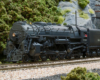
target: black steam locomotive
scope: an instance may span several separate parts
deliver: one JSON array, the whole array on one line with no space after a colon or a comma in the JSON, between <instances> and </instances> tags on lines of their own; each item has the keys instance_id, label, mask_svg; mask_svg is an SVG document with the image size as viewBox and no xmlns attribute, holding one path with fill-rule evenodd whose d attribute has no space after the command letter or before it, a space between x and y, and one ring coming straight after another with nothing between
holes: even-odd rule
<instances>
[{"instance_id":1,"label":"black steam locomotive","mask_svg":"<svg viewBox=\"0 0 100 80\"><path fill-rule=\"evenodd\" d=\"M42 22L37 22L30 24L25 23L27 22L17 21L19 22L15 22L12 27L9 36L9 40L7 42L6 49L4 50L4 54L7 55L7 61L12 61L14 62L22 60L22 61L26 62L30 60L35 61L39 60L39 59L43 61L47 60L49 58L50 60L54 60L58 58L59 60L64 59L70 59L71 57L80 58L80 56L86 57L85 56L91 57L94 56L100 56L100 30L96 29L87 29L83 27L74 26L66 25L67 26L63 25L63 26L55 24Z\"/></svg>"}]
</instances>

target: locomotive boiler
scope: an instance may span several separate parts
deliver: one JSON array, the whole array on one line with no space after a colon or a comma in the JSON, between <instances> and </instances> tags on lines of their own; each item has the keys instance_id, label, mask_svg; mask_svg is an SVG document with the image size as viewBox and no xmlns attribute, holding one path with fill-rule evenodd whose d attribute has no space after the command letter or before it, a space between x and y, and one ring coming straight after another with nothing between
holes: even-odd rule
<instances>
[{"instance_id":1,"label":"locomotive boiler","mask_svg":"<svg viewBox=\"0 0 100 80\"><path fill-rule=\"evenodd\" d=\"M59 25L50 23L40 22L36 22L31 24L27 24L27 23L23 21L19 21L14 23L10 31L9 38L9 39L7 42L6 48L4 51L4 53L7 57L7 61L11 61L15 62L20 61L26 62L30 60L35 61L40 60L44 61L48 59L48 58L51 60L55 60L58 58L59 60L64 59L70 59L71 57L80 58L80 56L86 57L85 56L91 57L94 56L100 56L100 30L94 29L87 29L83 27L74 26L66 25Z\"/></svg>"}]
</instances>

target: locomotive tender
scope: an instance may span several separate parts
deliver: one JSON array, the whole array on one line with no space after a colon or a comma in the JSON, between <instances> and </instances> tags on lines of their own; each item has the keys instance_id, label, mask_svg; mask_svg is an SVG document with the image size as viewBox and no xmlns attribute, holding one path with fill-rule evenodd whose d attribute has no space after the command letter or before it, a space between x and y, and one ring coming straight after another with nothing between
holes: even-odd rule
<instances>
[{"instance_id":1,"label":"locomotive tender","mask_svg":"<svg viewBox=\"0 0 100 80\"><path fill-rule=\"evenodd\" d=\"M27 24L27 23L23 21L19 21L14 23L10 31L9 38L9 40L7 42L6 49L4 50L4 54L7 55L7 61L11 61L16 62L21 60L25 62L29 61L30 60L36 61L40 59L40 60L45 61L48 57L51 60L55 60L56 58L61 59L70 59L73 55L73 57L78 58L81 56L85 57L86 56L90 57L95 56L100 56L100 30L96 29L87 29L83 27L74 26L66 25L67 26L63 25L63 26L55 24L42 22L36 22L31 24Z\"/></svg>"}]
</instances>

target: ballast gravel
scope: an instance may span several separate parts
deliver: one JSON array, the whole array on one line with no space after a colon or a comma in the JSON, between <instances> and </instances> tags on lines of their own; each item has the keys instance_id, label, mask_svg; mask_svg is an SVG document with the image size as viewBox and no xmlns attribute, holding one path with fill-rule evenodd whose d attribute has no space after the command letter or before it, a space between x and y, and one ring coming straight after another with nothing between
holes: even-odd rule
<instances>
[{"instance_id":1,"label":"ballast gravel","mask_svg":"<svg viewBox=\"0 0 100 80\"><path fill-rule=\"evenodd\" d=\"M18 70L14 70L10 71L11 70L7 71L0 71L0 80L61 80L60 76L66 76L67 74L68 73L73 69L77 67L86 67L88 71L95 72L99 73L100 76L100 61L98 61L96 62L85 63L73 64L61 65L57 66L53 66L45 67L37 68L31 69L33 68L29 69Z\"/></svg>"}]
</instances>

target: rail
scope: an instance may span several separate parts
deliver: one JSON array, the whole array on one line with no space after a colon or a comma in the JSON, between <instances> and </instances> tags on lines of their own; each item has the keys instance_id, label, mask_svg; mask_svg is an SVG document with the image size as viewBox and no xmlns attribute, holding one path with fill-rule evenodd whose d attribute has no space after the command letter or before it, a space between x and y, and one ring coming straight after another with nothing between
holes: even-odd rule
<instances>
[{"instance_id":1,"label":"rail","mask_svg":"<svg viewBox=\"0 0 100 80\"><path fill-rule=\"evenodd\" d=\"M85 63L90 62L100 61L100 58L96 58L90 59L92 58L85 58L87 59L83 59L79 60L81 59L77 60L79 59L75 60L67 60L53 61L40 62L32 63L28 63L14 64L6 64L0 65L0 71L7 70L11 70L24 69L36 68L45 67L52 66L61 65L74 64L79 63L77 64L81 63Z\"/></svg>"}]
</instances>

